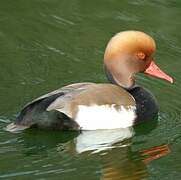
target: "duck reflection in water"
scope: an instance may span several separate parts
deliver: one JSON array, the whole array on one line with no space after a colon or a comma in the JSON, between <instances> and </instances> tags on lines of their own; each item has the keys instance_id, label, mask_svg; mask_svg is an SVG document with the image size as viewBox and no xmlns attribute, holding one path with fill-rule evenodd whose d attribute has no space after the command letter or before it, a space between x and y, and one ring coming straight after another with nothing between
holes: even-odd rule
<instances>
[{"instance_id":1,"label":"duck reflection in water","mask_svg":"<svg viewBox=\"0 0 181 180\"><path fill-rule=\"evenodd\" d=\"M32 133L25 133L25 142L28 143L28 146L34 146L36 142L39 147L43 147L45 152L44 153L53 147L57 148L58 153L62 154L62 152L68 153L68 155L73 157L78 155L84 159L91 158L98 160L101 165L102 169L100 171L101 175L101 179L107 180L124 179L144 179L148 177L147 164L154 160L155 160L167 155L170 151L168 144L164 144L149 148L144 148L140 150L134 150L137 143L132 143L134 138L145 135L149 133L156 127L157 123L153 121L143 125L139 125L133 128L131 128L108 130L82 131L79 135L78 133L62 132L60 136L61 132L57 132L59 135L55 134L48 133L44 132L41 137L37 130ZM36 150L32 153L38 153L40 150L36 151ZM29 155L33 152L25 152ZM43 153L41 148L41 155ZM25 149L31 149L30 147ZM80 169L77 166L76 169Z\"/></svg>"},{"instance_id":2,"label":"duck reflection in water","mask_svg":"<svg viewBox=\"0 0 181 180\"><path fill-rule=\"evenodd\" d=\"M152 161L160 158L166 155L170 152L169 146L166 144L161 145L138 151L132 151L132 137L136 134L137 136L142 135L146 133L153 128L157 124L152 124L152 127L147 128L147 132L145 127L140 128L141 126L137 128L113 129L115 130L102 130L93 132L91 131L84 131L74 140L76 153L88 153L94 154L101 157L102 169L102 175L101 179L107 180L124 179L137 179L139 180L148 177L147 167L146 165ZM143 126L150 126L152 123L149 123Z\"/></svg>"}]
</instances>

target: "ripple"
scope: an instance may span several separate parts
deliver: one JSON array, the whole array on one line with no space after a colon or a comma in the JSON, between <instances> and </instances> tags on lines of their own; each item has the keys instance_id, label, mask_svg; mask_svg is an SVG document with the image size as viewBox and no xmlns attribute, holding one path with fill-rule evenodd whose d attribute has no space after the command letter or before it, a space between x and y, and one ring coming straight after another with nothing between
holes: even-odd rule
<instances>
[{"instance_id":1,"label":"ripple","mask_svg":"<svg viewBox=\"0 0 181 180\"><path fill-rule=\"evenodd\" d=\"M16 177L26 175L33 174L38 172L38 170L32 170L34 171L29 171L21 172L11 173L0 175L0 178L5 178Z\"/></svg>"},{"instance_id":2,"label":"ripple","mask_svg":"<svg viewBox=\"0 0 181 180\"><path fill-rule=\"evenodd\" d=\"M65 55L65 53L61 50L54 47L48 46L49 45L45 46L48 47L46 48L56 53L58 53L62 55Z\"/></svg>"},{"instance_id":3,"label":"ripple","mask_svg":"<svg viewBox=\"0 0 181 180\"><path fill-rule=\"evenodd\" d=\"M57 20L57 22L64 24L73 25L75 25L75 23L65 18L55 15L51 15L53 18Z\"/></svg>"},{"instance_id":4,"label":"ripple","mask_svg":"<svg viewBox=\"0 0 181 180\"><path fill-rule=\"evenodd\" d=\"M60 169L56 169L48 170L41 172L36 172L35 175L41 175L52 174L56 174L65 173L72 172L76 171L76 168L71 168L73 169L66 169L68 170Z\"/></svg>"},{"instance_id":5,"label":"ripple","mask_svg":"<svg viewBox=\"0 0 181 180\"><path fill-rule=\"evenodd\" d=\"M1 117L0 115L0 122L5 123L10 123L11 122L8 118L4 117Z\"/></svg>"},{"instance_id":6,"label":"ripple","mask_svg":"<svg viewBox=\"0 0 181 180\"><path fill-rule=\"evenodd\" d=\"M135 15L129 14L126 12L119 12L115 17L115 19L122 20L128 22L126 21L133 22L138 22L141 20Z\"/></svg>"},{"instance_id":7,"label":"ripple","mask_svg":"<svg viewBox=\"0 0 181 180\"><path fill-rule=\"evenodd\" d=\"M1 142L0 141L0 145L4 145L13 143L17 142L18 138L11 138L13 139L9 139L5 141Z\"/></svg>"}]
</instances>

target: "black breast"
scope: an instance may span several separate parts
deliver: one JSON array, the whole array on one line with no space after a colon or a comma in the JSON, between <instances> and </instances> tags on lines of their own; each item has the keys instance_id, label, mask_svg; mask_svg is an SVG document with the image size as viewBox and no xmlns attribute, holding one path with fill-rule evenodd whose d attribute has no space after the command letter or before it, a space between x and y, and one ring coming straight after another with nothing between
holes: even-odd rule
<instances>
[{"instance_id":1,"label":"black breast","mask_svg":"<svg viewBox=\"0 0 181 180\"><path fill-rule=\"evenodd\" d=\"M136 102L136 108L137 118L135 122L136 124L141 122L150 120L156 117L157 116L159 109L159 107L156 99L151 92L150 92L146 89L142 87L138 86L137 86L130 90L128 90L131 95L135 98Z\"/></svg>"}]
</instances>

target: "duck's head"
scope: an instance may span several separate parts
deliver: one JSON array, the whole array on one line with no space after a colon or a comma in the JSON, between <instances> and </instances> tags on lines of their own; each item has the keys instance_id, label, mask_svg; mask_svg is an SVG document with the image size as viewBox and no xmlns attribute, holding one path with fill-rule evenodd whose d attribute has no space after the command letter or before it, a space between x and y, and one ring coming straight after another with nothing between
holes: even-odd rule
<instances>
[{"instance_id":1,"label":"duck's head","mask_svg":"<svg viewBox=\"0 0 181 180\"><path fill-rule=\"evenodd\" d=\"M135 83L135 80L134 75L139 72L141 72L158 78L166 80L172 83L173 83L173 79L165 73L155 64L154 59L154 54L156 49L156 45L154 39L148 35L143 32L137 31L124 31L119 33L112 37L110 41L109 41L105 51L104 58L104 63L108 78L114 83L115 83L123 87L128 89L133 87Z\"/></svg>"}]
</instances>

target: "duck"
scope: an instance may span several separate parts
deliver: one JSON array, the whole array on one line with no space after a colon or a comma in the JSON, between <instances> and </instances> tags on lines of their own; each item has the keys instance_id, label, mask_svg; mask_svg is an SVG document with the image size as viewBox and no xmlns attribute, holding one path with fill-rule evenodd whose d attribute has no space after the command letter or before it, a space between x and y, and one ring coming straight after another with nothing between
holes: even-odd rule
<instances>
[{"instance_id":1,"label":"duck","mask_svg":"<svg viewBox=\"0 0 181 180\"><path fill-rule=\"evenodd\" d=\"M122 31L114 35L109 41L105 49L103 65L108 81L107 83L101 83L87 82L70 84L37 98L24 106L18 115L15 121L9 124L6 128L7 131L12 132L18 132L30 128L35 128L58 130L73 130L77 131L84 130L100 130L124 128L132 127L138 123L147 121L158 115L159 109L158 103L154 95L150 91L143 87L136 84L135 74L141 73L155 77L173 83L173 78L160 69L156 64L154 58L156 47L155 40L149 35L142 31L130 30Z\"/></svg>"}]
</instances>

